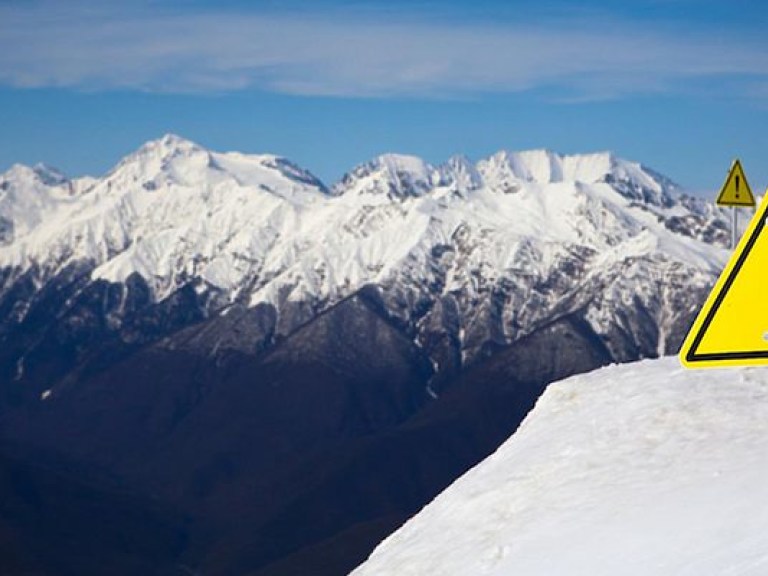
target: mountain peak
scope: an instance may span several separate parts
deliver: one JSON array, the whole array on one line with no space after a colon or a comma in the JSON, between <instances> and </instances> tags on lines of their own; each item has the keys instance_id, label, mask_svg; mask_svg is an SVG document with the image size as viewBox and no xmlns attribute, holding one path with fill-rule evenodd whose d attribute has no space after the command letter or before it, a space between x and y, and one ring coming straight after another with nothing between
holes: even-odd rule
<instances>
[{"instance_id":1,"label":"mountain peak","mask_svg":"<svg viewBox=\"0 0 768 576\"><path fill-rule=\"evenodd\" d=\"M617 161L612 152L600 152L588 154L562 155L546 149L534 149L518 152L503 150L498 152L479 164L481 172L508 179L545 184L570 181L574 182L593 183L601 181L606 174L610 173Z\"/></svg>"},{"instance_id":2,"label":"mountain peak","mask_svg":"<svg viewBox=\"0 0 768 576\"><path fill-rule=\"evenodd\" d=\"M45 186L52 187L68 184L69 180L60 170L42 163L37 163L33 166L18 163L11 166L9 170L3 174L0 174L0 180L7 181L15 181L19 183L27 183L36 182Z\"/></svg>"},{"instance_id":3,"label":"mountain peak","mask_svg":"<svg viewBox=\"0 0 768 576\"><path fill-rule=\"evenodd\" d=\"M23 237L56 211L78 188L78 183L71 181L58 170L41 163L30 166L15 163L6 173L0 175L0 246L7 246L17 238Z\"/></svg>"},{"instance_id":4,"label":"mountain peak","mask_svg":"<svg viewBox=\"0 0 768 576\"><path fill-rule=\"evenodd\" d=\"M194 142L173 134L167 134L158 139L149 141L133 153L125 157L108 175L108 179L136 183L151 191L175 184L189 187L208 186L230 179L238 186L253 186L272 191L277 187L311 187L326 195L329 191L320 180L308 171L285 158L271 154L248 154L237 152L222 153L211 151Z\"/></svg>"},{"instance_id":5,"label":"mountain peak","mask_svg":"<svg viewBox=\"0 0 768 576\"><path fill-rule=\"evenodd\" d=\"M412 172L426 171L431 167L423 159L417 156L397 153L386 153L376 157L373 161L373 163L391 170L402 170Z\"/></svg>"},{"instance_id":6,"label":"mountain peak","mask_svg":"<svg viewBox=\"0 0 768 576\"><path fill-rule=\"evenodd\" d=\"M193 184L206 180L205 174L212 165L211 155L208 150L193 142L173 134L166 134L160 138L148 141L135 151L122 159L106 176L107 180L122 187L129 183L137 183L149 191L169 183Z\"/></svg>"},{"instance_id":7,"label":"mountain peak","mask_svg":"<svg viewBox=\"0 0 768 576\"><path fill-rule=\"evenodd\" d=\"M164 151L182 150L186 151L203 150L203 148L198 144L190 140L172 133L167 133L159 138L146 142L141 149Z\"/></svg>"},{"instance_id":8,"label":"mountain peak","mask_svg":"<svg viewBox=\"0 0 768 576\"><path fill-rule=\"evenodd\" d=\"M483 181L476 167L467 156L460 154L451 157L440 169L444 179L453 183L456 188L461 191L470 191L482 187Z\"/></svg>"},{"instance_id":9,"label":"mountain peak","mask_svg":"<svg viewBox=\"0 0 768 576\"><path fill-rule=\"evenodd\" d=\"M419 157L401 154L388 153L380 155L369 161L356 167L350 172L344 175L341 182L334 187L336 191L342 193L348 190L353 189L359 193L374 194L384 194L391 198L398 198L417 197L423 195L441 181L439 171Z\"/></svg>"},{"instance_id":10,"label":"mountain peak","mask_svg":"<svg viewBox=\"0 0 768 576\"><path fill-rule=\"evenodd\" d=\"M153 158L166 159L182 156L189 156L199 153L207 153L208 151L197 143L174 134L169 133L159 138L152 140L146 142L134 152L124 158L121 164L143 159Z\"/></svg>"}]
</instances>

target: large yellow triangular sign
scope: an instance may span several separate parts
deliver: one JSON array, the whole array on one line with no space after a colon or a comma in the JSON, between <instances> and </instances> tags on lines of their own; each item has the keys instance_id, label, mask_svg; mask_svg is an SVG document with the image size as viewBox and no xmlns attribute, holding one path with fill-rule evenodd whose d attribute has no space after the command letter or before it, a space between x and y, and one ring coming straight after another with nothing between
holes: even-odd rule
<instances>
[{"instance_id":1,"label":"large yellow triangular sign","mask_svg":"<svg viewBox=\"0 0 768 576\"><path fill-rule=\"evenodd\" d=\"M754 216L688 333L679 354L682 364L688 368L768 364L768 232L765 227L768 214L768 202L764 201Z\"/></svg>"},{"instance_id":2,"label":"large yellow triangular sign","mask_svg":"<svg viewBox=\"0 0 768 576\"><path fill-rule=\"evenodd\" d=\"M746 206L750 207L755 206L755 201L740 162L737 158L733 163L725 182L715 202L719 205L732 206Z\"/></svg>"}]
</instances>

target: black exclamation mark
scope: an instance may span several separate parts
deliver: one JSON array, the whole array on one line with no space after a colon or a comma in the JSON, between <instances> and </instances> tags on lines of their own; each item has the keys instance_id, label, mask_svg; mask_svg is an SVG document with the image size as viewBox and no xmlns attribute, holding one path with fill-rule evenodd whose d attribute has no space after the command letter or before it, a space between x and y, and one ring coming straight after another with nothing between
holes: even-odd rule
<instances>
[{"instance_id":1,"label":"black exclamation mark","mask_svg":"<svg viewBox=\"0 0 768 576\"><path fill-rule=\"evenodd\" d=\"M739 189L740 177L741 176L737 175L735 177L735 185L736 199L739 200Z\"/></svg>"}]
</instances>

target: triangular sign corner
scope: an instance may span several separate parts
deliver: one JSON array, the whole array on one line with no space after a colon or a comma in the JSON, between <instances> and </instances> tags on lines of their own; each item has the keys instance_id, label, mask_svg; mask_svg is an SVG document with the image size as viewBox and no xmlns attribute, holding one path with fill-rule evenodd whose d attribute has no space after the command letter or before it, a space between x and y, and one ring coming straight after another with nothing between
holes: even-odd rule
<instances>
[{"instance_id":1,"label":"triangular sign corner","mask_svg":"<svg viewBox=\"0 0 768 576\"><path fill-rule=\"evenodd\" d=\"M679 353L679 359L685 368L697 368L768 364L768 308L766 304L766 287L768 283L768 234L765 230L768 213L768 202L763 202L754 216L688 332Z\"/></svg>"}]
</instances>

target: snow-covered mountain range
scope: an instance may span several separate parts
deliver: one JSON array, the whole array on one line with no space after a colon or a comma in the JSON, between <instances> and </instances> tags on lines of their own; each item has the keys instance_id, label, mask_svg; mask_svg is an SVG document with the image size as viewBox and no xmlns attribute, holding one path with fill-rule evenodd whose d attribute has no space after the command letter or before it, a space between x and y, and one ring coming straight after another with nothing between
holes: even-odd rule
<instances>
[{"instance_id":1,"label":"snow-covered mountain range","mask_svg":"<svg viewBox=\"0 0 768 576\"><path fill-rule=\"evenodd\" d=\"M213 152L174 135L144 144L103 177L70 179L52 168L15 166L0 176L0 458L46 482L50 471L96 489L102 502L110 502L116 483L189 546L167 541L141 560L159 574L190 573L339 576L360 563L378 542L514 431L549 382L604 365L674 352L728 256L729 218L710 203L687 195L658 173L608 153L564 156L545 151L501 152L475 163L458 156L437 167L411 156L383 155L353 169L333 186L279 156ZM54 573L102 574L76 561L54 529L46 538L20 537L21 552L35 548ZM21 513L3 529L30 535L29 527L60 522L29 523L29 513L58 519L59 507L41 508L20 489ZM82 550L104 526L124 526L94 509L94 515L75 515ZM120 567L129 541L118 530L105 553ZM175 513L154 515L156 501Z\"/></svg>"},{"instance_id":2,"label":"snow-covered mountain range","mask_svg":"<svg viewBox=\"0 0 768 576\"><path fill-rule=\"evenodd\" d=\"M722 574L761 575L768 569L768 540L764 528L768 523L768 374L762 369L684 370L675 357L604 368L550 385L518 431L490 457L462 477L376 549L368 561L351 574L355 576L421 576L429 573L450 576L555 575L676 575Z\"/></svg>"},{"instance_id":3,"label":"snow-covered mountain range","mask_svg":"<svg viewBox=\"0 0 768 576\"><path fill-rule=\"evenodd\" d=\"M682 194L672 182L650 170L607 153L563 157L547 151L503 152L474 164L459 156L438 167L411 156L385 155L355 168L332 188L289 161L273 156L214 152L170 134L142 146L102 178L68 179L51 168L14 166L0 178L0 301L23 279L39 288L74 266L92 279L125 286L128 278L139 276L146 284L152 301L161 302L186 285L205 295L204 315L220 312L235 303L276 307L276 336L288 334L330 306L366 286L375 285L388 312L428 349L436 364L448 362L450 354L429 335L442 332L460 349L463 361L476 359L490 347L508 344L561 316L579 311L617 359L668 353L679 344L687 317L722 266L728 234L727 220L710 204ZM125 318L119 300L107 310L111 325L117 330ZM16 305L13 318L20 323L28 306ZM638 314L623 312L628 307L637 308Z\"/></svg>"}]
</instances>

